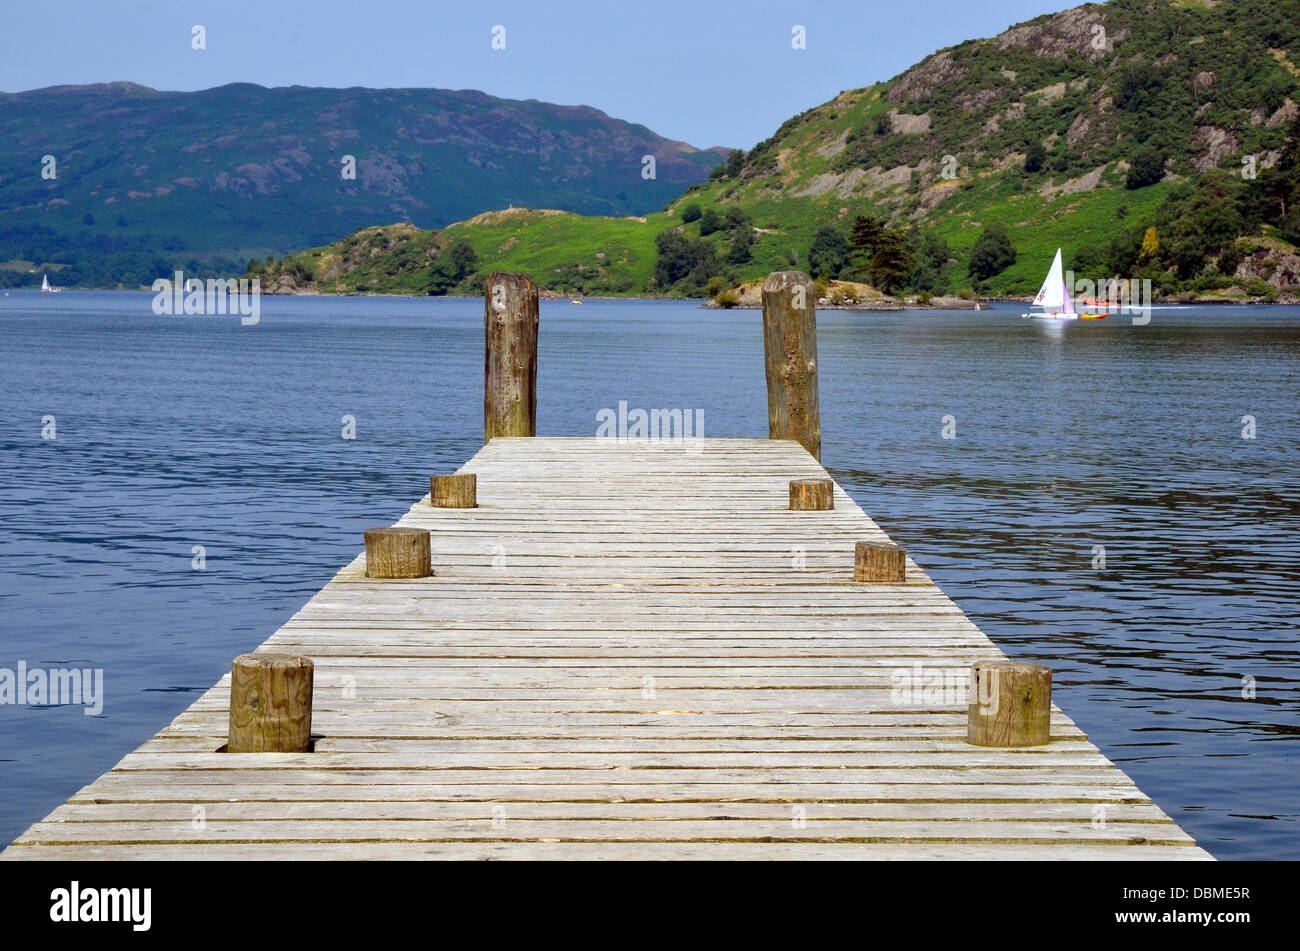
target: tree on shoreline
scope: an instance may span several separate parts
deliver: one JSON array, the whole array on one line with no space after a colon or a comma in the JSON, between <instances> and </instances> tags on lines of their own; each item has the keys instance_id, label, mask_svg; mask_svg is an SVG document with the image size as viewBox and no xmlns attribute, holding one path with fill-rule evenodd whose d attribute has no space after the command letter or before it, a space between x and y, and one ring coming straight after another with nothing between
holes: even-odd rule
<instances>
[{"instance_id":1,"label":"tree on shoreline","mask_svg":"<svg viewBox=\"0 0 1300 951\"><path fill-rule=\"evenodd\" d=\"M875 247L885 229L884 220L868 215L857 215L854 220L849 237L848 263L857 271L866 272Z\"/></svg>"},{"instance_id":2,"label":"tree on shoreline","mask_svg":"<svg viewBox=\"0 0 1300 951\"><path fill-rule=\"evenodd\" d=\"M819 228L814 237L808 256L809 268L814 279L835 279L847 264L849 249L849 243L838 229L828 225Z\"/></svg>"},{"instance_id":3,"label":"tree on shoreline","mask_svg":"<svg viewBox=\"0 0 1300 951\"><path fill-rule=\"evenodd\" d=\"M888 294L892 294L906 283L913 271L915 264L915 256L906 234L898 229L885 228L877 238L872 251L868 271L873 285Z\"/></svg>"},{"instance_id":4,"label":"tree on shoreline","mask_svg":"<svg viewBox=\"0 0 1300 951\"><path fill-rule=\"evenodd\" d=\"M946 293L949 288L948 270L950 251L948 243L932 228L912 237L912 244L915 249L916 263L908 283L916 290L934 295Z\"/></svg>"},{"instance_id":5,"label":"tree on shoreline","mask_svg":"<svg viewBox=\"0 0 1300 951\"><path fill-rule=\"evenodd\" d=\"M670 288L675 286L686 293L698 293L722 268L714 243L701 239L689 240L680 231L671 228L663 231L656 237L656 260L653 271L653 281L659 288Z\"/></svg>"}]
</instances>

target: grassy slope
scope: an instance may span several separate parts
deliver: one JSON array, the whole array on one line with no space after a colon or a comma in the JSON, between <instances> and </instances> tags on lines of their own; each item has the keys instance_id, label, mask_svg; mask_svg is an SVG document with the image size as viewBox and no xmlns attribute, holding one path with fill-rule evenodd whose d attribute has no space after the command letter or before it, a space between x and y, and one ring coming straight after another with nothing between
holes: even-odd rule
<instances>
[{"instance_id":1,"label":"grassy slope","mask_svg":"<svg viewBox=\"0 0 1300 951\"><path fill-rule=\"evenodd\" d=\"M471 223L455 224L442 232L446 241L462 238L470 242L481 260L481 270L517 271L532 274L541 286L567 290L592 282L606 283L605 293L643 293L650 285L655 252L654 237L671 219L661 213L639 218L584 217L573 214L516 210L480 216Z\"/></svg>"},{"instance_id":2,"label":"grassy slope","mask_svg":"<svg viewBox=\"0 0 1300 951\"><path fill-rule=\"evenodd\" d=\"M533 275L541 287L566 292L617 294L643 293L650 285L655 252L654 237L672 219L661 213L647 219L590 217L565 212L515 209L480 216L437 232L416 229L409 225L391 225L362 230L338 243L293 254L276 263L263 274L263 286L275 291L305 288L304 272L313 279L309 289L325 293L424 294L428 266L441 250L460 238L469 242L479 257L479 276L495 270L524 272ZM478 293L471 280L460 291Z\"/></svg>"}]
</instances>

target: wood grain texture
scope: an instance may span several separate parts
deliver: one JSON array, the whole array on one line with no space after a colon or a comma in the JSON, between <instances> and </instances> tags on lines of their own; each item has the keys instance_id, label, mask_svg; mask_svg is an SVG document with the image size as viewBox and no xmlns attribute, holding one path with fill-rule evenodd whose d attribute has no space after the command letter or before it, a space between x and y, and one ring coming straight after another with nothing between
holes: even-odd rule
<instances>
[{"instance_id":1,"label":"wood grain texture","mask_svg":"<svg viewBox=\"0 0 1300 951\"><path fill-rule=\"evenodd\" d=\"M854 580L858 582L901 584L906 580L906 555L903 549L891 542L867 541L858 541L855 546Z\"/></svg>"},{"instance_id":2,"label":"wood grain texture","mask_svg":"<svg viewBox=\"0 0 1300 951\"><path fill-rule=\"evenodd\" d=\"M233 660L230 681L229 722L227 753L305 753L311 748L311 736L314 666L311 659L305 656L265 652L240 655Z\"/></svg>"},{"instance_id":3,"label":"wood grain texture","mask_svg":"<svg viewBox=\"0 0 1300 951\"><path fill-rule=\"evenodd\" d=\"M972 695L968 710L968 743L984 747L1022 747L1041 746L1049 743L1052 675L1048 667L1037 663L981 660L972 665Z\"/></svg>"},{"instance_id":4,"label":"wood grain texture","mask_svg":"<svg viewBox=\"0 0 1300 951\"><path fill-rule=\"evenodd\" d=\"M428 577L431 573L431 539L428 531L405 526L401 527L384 527L366 530L364 534L365 548L365 576L376 579L411 579Z\"/></svg>"},{"instance_id":5,"label":"wood grain texture","mask_svg":"<svg viewBox=\"0 0 1300 951\"><path fill-rule=\"evenodd\" d=\"M536 415L537 351L539 319L539 299L537 287L529 276L523 274L495 272L488 276L485 286L485 376L484 399L485 443L497 437L530 437L535 435Z\"/></svg>"},{"instance_id":6,"label":"wood grain texture","mask_svg":"<svg viewBox=\"0 0 1300 951\"><path fill-rule=\"evenodd\" d=\"M1057 708L1048 708L1049 743L1020 749L968 744L969 668L1006 658L912 560L902 584L855 583L848 559L856 540L889 541L840 486L831 484L834 509L790 512L789 483L829 476L795 440L703 439L699 453L669 444L630 445L591 438L494 438L461 471L479 475L477 509L447 509L422 498L398 524L432 535L432 578L368 579L364 556L351 561L256 652L306 654L316 662L311 753L217 753L225 738L233 679L225 676L159 733L18 838L0 857L8 860L71 859L1042 859L1208 859L1207 855Z\"/></svg>"},{"instance_id":7,"label":"wood grain texture","mask_svg":"<svg viewBox=\"0 0 1300 951\"><path fill-rule=\"evenodd\" d=\"M770 439L796 439L815 459L820 460L821 433L820 428L814 284L807 274L796 271L781 271L770 274L763 284L761 291Z\"/></svg>"},{"instance_id":8,"label":"wood grain texture","mask_svg":"<svg viewBox=\"0 0 1300 951\"><path fill-rule=\"evenodd\" d=\"M817 511L834 509L834 483L828 479L801 479L789 481L789 509L799 511Z\"/></svg>"},{"instance_id":9,"label":"wood grain texture","mask_svg":"<svg viewBox=\"0 0 1300 951\"><path fill-rule=\"evenodd\" d=\"M473 473L460 473L450 475L432 476L430 480L430 503L436 507L447 508L473 508L477 506L477 476Z\"/></svg>"}]
</instances>

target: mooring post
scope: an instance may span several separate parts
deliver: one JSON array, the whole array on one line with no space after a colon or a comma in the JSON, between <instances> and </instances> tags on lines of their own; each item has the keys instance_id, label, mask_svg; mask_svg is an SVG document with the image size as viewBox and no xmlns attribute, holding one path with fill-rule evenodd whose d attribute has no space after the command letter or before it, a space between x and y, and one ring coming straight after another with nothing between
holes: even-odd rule
<instances>
[{"instance_id":1,"label":"mooring post","mask_svg":"<svg viewBox=\"0 0 1300 951\"><path fill-rule=\"evenodd\" d=\"M968 717L968 744L986 747L1019 747L1043 745L1049 743L1051 700L1051 669L1038 663L1007 661L988 661L972 664Z\"/></svg>"},{"instance_id":2,"label":"mooring post","mask_svg":"<svg viewBox=\"0 0 1300 951\"><path fill-rule=\"evenodd\" d=\"M833 481L826 479L812 479L810 480L790 480L789 485L789 509L794 510L833 510Z\"/></svg>"},{"instance_id":3,"label":"mooring post","mask_svg":"<svg viewBox=\"0 0 1300 951\"><path fill-rule=\"evenodd\" d=\"M432 476L430 480L430 501L433 506L449 508L476 508L476 475L472 473L459 473L450 475Z\"/></svg>"},{"instance_id":4,"label":"mooring post","mask_svg":"<svg viewBox=\"0 0 1300 951\"><path fill-rule=\"evenodd\" d=\"M861 541L856 543L855 554L854 580L858 582L879 583L901 583L905 581L906 554L904 548L889 542L875 542Z\"/></svg>"},{"instance_id":5,"label":"mooring post","mask_svg":"<svg viewBox=\"0 0 1300 951\"><path fill-rule=\"evenodd\" d=\"M269 752L306 752L310 750L314 665L310 658L304 656L270 653L251 653L238 656L232 663L227 753Z\"/></svg>"},{"instance_id":6,"label":"mooring post","mask_svg":"<svg viewBox=\"0 0 1300 951\"><path fill-rule=\"evenodd\" d=\"M763 326L769 417L769 439L797 439L819 462L821 442L817 372L816 325L813 281L800 271L780 271L769 274L762 288Z\"/></svg>"},{"instance_id":7,"label":"mooring post","mask_svg":"<svg viewBox=\"0 0 1300 951\"><path fill-rule=\"evenodd\" d=\"M523 274L493 272L485 284L485 388L484 394L485 442L498 437L535 436L536 410L537 349L539 314L538 290L531 278Z\"/></svg>"},{"instance_id":8,"label":"mooring post","mask_svg":"<svg viewBox=\"0 0 1300 951\"><path fill-rule=\"evenodd\" d=\"M383 527L365 530L366 578L395 579L425 578L431 575L431 543L430 534L427 530L405 527Z\"/></svg>"}]
</instances>

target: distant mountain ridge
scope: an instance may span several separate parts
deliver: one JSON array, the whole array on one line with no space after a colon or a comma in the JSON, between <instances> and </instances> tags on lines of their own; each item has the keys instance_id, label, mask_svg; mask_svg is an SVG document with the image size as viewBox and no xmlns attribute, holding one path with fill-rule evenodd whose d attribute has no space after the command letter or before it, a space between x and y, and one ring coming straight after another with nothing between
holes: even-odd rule
<instances>
[{"instance_id":1,"label":"distant mountain ridge","mask_svg":"<svg viewBox=\"0 0 1300 951\"><path fill-rule=\"evenodd\" d=\"M690 184L703 181L724 155L723 148L699 149L589 107L504 99L471 90L277 87L235 84L194 92L169 92L120 82L0 94L0 239L39 229L70 242L97 242L203 255L290 250L331 239L377 221L407 221L430 229L514 204L610 216L638 215L660 208ZM53 156L57 178L41 177L46 155ZM355 180L343 177L344 156L355 158ZM653 178L643 175L646 155L654 157Z\"/></svg>"}]
</instances>

